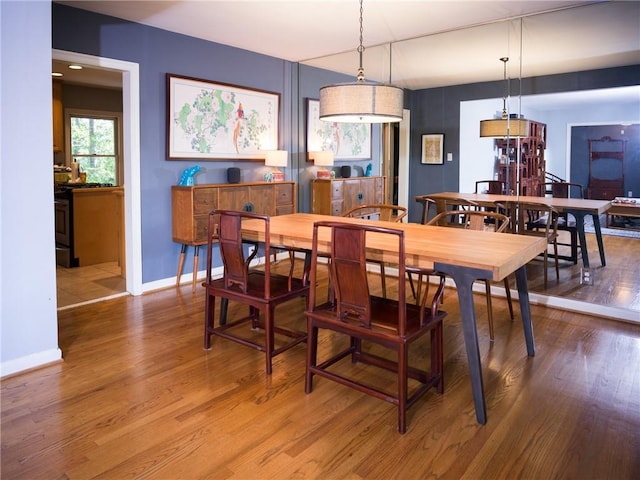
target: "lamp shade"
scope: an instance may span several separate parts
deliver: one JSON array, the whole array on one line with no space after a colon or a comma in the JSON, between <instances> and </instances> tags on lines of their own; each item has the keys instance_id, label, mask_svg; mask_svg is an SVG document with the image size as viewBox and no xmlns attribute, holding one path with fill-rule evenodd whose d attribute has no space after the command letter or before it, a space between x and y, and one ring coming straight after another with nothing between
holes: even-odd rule
<instances>
[{"instance_id":1,"label":"lamp shade","mask_svg":"<svg viewBox=\"0 0 640 480\"><path fill-rule=\"evenodd\" d=\"M314 159L314 164L317 166L323 166L321 167L332 166L334 163L334 156L333 152L329 151L319 151L313 153Z\"/></svg>"},{"instance_id":2,"label":"lamp shade","mask_svg":"<svg viewBox=\"0 0 640 480\"><path fill-rule=\"evenodd\" d=\"M398 122L402 120L403 108L403 89L385 84L357 81L358 82L329 85L320 88L320 106L319 119L326 121L349 123L375 123Z\"/></svg>"},{"instance_id":3,"label":"lamp shade","mask_svg":"<svg viewBox=\"0 0 640 480\"><path fill-rule=\"evenodd\" d=\"M525 137L529 135L529 121L523 118L505 118L499 119L482 120L480 123L480 137L492 137L496 138L507 137Z\"/></svg>"},{"instance_id":4,"label":"lamp shade","mask_svg":"<svg viewBox=\"0 0 640 480\"><path fill-rule=\"evenodd\" d=\"M288 151L284 150L273 150L271 151L266 151L265 161L265 165L272 167L287 167Z\"/></svg>"}]
</instances>

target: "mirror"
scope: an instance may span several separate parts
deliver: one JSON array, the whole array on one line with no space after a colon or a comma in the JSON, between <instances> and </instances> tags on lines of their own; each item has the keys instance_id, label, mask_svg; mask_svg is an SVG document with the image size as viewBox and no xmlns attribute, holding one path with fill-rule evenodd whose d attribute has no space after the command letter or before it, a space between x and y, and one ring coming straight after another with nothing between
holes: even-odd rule
<instances>
[{"instance_id":1,"label":"mirror","mask_svg":"<svg viewBox=\"0 0 640 480\"><path fill-rule=\"evenodd\" d=\"M501 22L394 43L392 47L393 56L389 57L389 45L367 48L364 58L366 78L387 82L413 89L412 78L418 74L414 58L403 50L418 47L423 53L420 61L433 66L435 86L448 86L446 73L436 67L446 64L449 74L466 70L469 82L461 87L469 92L468 98L478 98L476 84L502 79L503 72L500 58L508 54L509 95L507 99L509 111L546 124L548 129L547 147L545 153L546 171L568 180L573 179L571 159L571 130L574 125L616 125L634 139L637 151L640 104L640 85L602 90L588 90L540 95L521 95L520 78L540 77L552 74L576 72L589 69L581 66L581 59L576 56L561 56L563 52L572 54L571 49L558 48L558 44L570 46L576 38L566 38L563 25L576 23L576 10L563 10L505 22ZM459 122L459 192L473 192L478 178L493 178L496 159L492 139L479 138L479 122L502 112L502 87L495 90L495 97L461 102ZM584 6L602 12L602 26L585 21L581 23L585 39L597 39L608 21L622 26L607 32L628 44L638 33L627 29L630 22L619 19L625 16L624 6L607 4ZM544 292L534 283L533 293L548 294L594 305L581 310L596 311L603 299L587 294L577 280L556 293L551 289ZM304 63L349 74L357 63L355 53L349 53ZM608 266L601 271L614 274L622 252L605 246ZM618 57L612 66L637 64L637 46L627 52L631 59ZM631 318L640 308L636 300L623 298L627 306L620 306ZM590 257L596 281L607 282L601 278L597 250ZM424 170L417 171L415 160L417 155L414 150L411 154L411 176L425 175ZM448 108L455 114L455 108L443 100L428 107L444 111ZM609 54L594 40L590 46L594 56ZM595 238L591 235L587 241L591 250L595 244ZM640 176L640 168L628 171L631 176ZM412 126L412 136L423 134ZM609 15L607 8L622 8ZM640 184L640 178L633 178L631 183ZM409 195L424 193L416 191L414 186ZM451 172L452 168L446 165L441 167ZM422 185L432 185L425 178ZM412 149L418 143L412 138ZM438 177L442 172L430 172ZM609 282L607 288L617 288Z\"/></svg>"}]
</instances>

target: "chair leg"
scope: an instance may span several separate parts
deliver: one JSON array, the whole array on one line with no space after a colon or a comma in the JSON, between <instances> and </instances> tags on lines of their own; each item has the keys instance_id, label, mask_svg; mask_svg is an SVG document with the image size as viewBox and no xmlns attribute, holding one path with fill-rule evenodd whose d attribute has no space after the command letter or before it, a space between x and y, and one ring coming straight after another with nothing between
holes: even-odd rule
<instances>
[{"instance_id":1,"label":"chair leg","mask_svg":"<svg viewBox=\"0 0 640 480\"><path fill-rule=\"evenodd\" d=\"M272 362L274 346L274 325L273 327L274 311L275 307L271 306L265 310L264 316L265 340L266 368L266 374L271 376L272 372Z\"/></svg>"},{"instance_id":2,"label":"chair leg","mask_svg":"<svg viewBox=\"0 0 640 480\"><path fill-rule=\"evenodd\" d=\"M485 280L486 299L488 315L489 332L491 341L494 341L494 336L493 315L492 307L491 290L491 285L489 280Z\"/></svg>"},{"instance_id":3,"label":"chair leg","mask_svg":"<svg viewBox=\"0 0 640 480\"><path fill-rule=\"evenodd\" d=\"M416 295L416 289L413 280L412 274L411 272L407 272L407 275L410 287L414 300L418 301L418 297Z\"/></svg>"},{"instance_id":4,"label":"chair leg","mask_svg":"<svg viewBox=\"0 0 640 480\"><path fill-rule=\"evenodd\" d=\"M554 259L556 275L556 282L559 282L559 270L558 251L558 247L557 240L553 242L554 250Z\"/></svg>"},{"instance_id":5,"label":"chair leg","mask_svg":"<svg viewBox=\"0 0 640 480\"><path fill-rule=\"evenodd\" d=\"M312 325L311 321L309 319L307 329L308 331L306 363L305 382L305 393L311 393L313 386L313 374L310 367L317 367L317 354L318 332L318 328Z\"/></svg>"},{"instance_id":6,"label":"chair leg","mask_svg":"<svg viewBox=\"0 0 640 480\"><path fill-rule=\"evenodd\" d=\"M205 302L205 311L204 334L204 350L211 350L211 331L214 327L215 319L215 297L210 295L207 291Z\"/></svg>"},{"instance_id":7,"label":"chair leg","mask_svg":"<svg viewBox=\"0 0 640 480\"><path fill-rule=\"evenodd\" d=\"M510 314L510 318L512 321L515 319L511 293L508 277L505 277L504 282L505 292L508 304L509 314Z\"/></svg>"},{"instance_id":8,"label":"chair leg","mask_svg":"<svg viewBox=\"0 0 640 480\"><path fill-rule=\"evenodd\" d=\"M399 433L404 434L406 430L407 391L408 387L408 349L406 343L401 343L398 352L398 429Z\"/></svg>"},{"instance_id":9,"label":"chair leg","mask_svg":"<svg viewBox=\"0 0 640 480\"><path fill-rule=\"evenodd\" d=\"M436 375L439 376L439 380L436 386L437 393L442 394L444 390L444 376L443 369L444 365L443 356L443 323L441 320L431 331L430 335L431 345L431 369L432 375Z\"/></svg>"}]
</instances>

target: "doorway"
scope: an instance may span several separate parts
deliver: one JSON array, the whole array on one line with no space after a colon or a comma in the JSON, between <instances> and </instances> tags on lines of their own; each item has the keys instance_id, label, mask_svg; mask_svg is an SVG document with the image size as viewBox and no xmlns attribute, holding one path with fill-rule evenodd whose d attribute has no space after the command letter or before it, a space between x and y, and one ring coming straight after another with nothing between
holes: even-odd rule
<instances>
[{"instance_id":1,"label":"doorway","mask_svg":"<svg viewBox=\"0 0 640 480\"><path fill-rule=\"evenodd\" d=\"M387 197L384 202L409 208L408 202L409 200L409 147L410 143L409 139L410 127L410 111L405 109L403 112L403 118L401 122L384 124L382 130L382 152L383 150L381 170L382 174L387 177Z\"/></svg>"},{"instance_id":2,"label":"doorway","mask_svg":"<svg viewBox=\"0 0 640 480\"><path fill-rule=\"evenodd\" d=\"M125 271L124 290L127 294L138 295L142 294L141 249L140 172L139 91L139 65L135 63L59 50L52 50L52 59L75 63L93 68L119 72L122 76L123 116L123 133L122 137L124 193L124 219L123 217ZM110 266L105 266L105 275L112 276L109 271Z\"/></svg>"}]
</instances>

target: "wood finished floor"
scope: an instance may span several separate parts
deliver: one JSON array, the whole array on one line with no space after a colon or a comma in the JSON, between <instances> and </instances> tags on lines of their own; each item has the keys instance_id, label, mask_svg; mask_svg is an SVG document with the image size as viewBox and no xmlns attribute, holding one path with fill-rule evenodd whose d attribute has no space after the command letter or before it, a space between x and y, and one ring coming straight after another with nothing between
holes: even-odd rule
<instances>
[{"instance_id":1,"label":"wood finished floor","mask_svg":"<svg viewBox=\"0 0 640 480\"><path fill-rule=\"evenodd\" d=\"M640 326L534 306L532 312L537 349L535 358L526 355L521 323L508 321L504 300L494 300L496 342L489 342L484 297L477 296L479 339L488 412L488 424L476 424L455 291L445 292L445 394L429 393L408 411L408 433L397 434L395 406L320 378L311 394L304 394L304 344L275 357L273 376L264 375L264 354L216 337L211 351L202 350L203 289L192 295L190 284L136 297L124 297L59 311L60 344L65 361L1 380L1 478L14 479L196 479L269 479L273 478L366 479L640 479ZM277 317L305 329L302 300L278 308ZM323 335L320 353L332 350L337 339ZM429 349L426 340L413 355L423 355Z\"/></svg>"}]
</instances>

